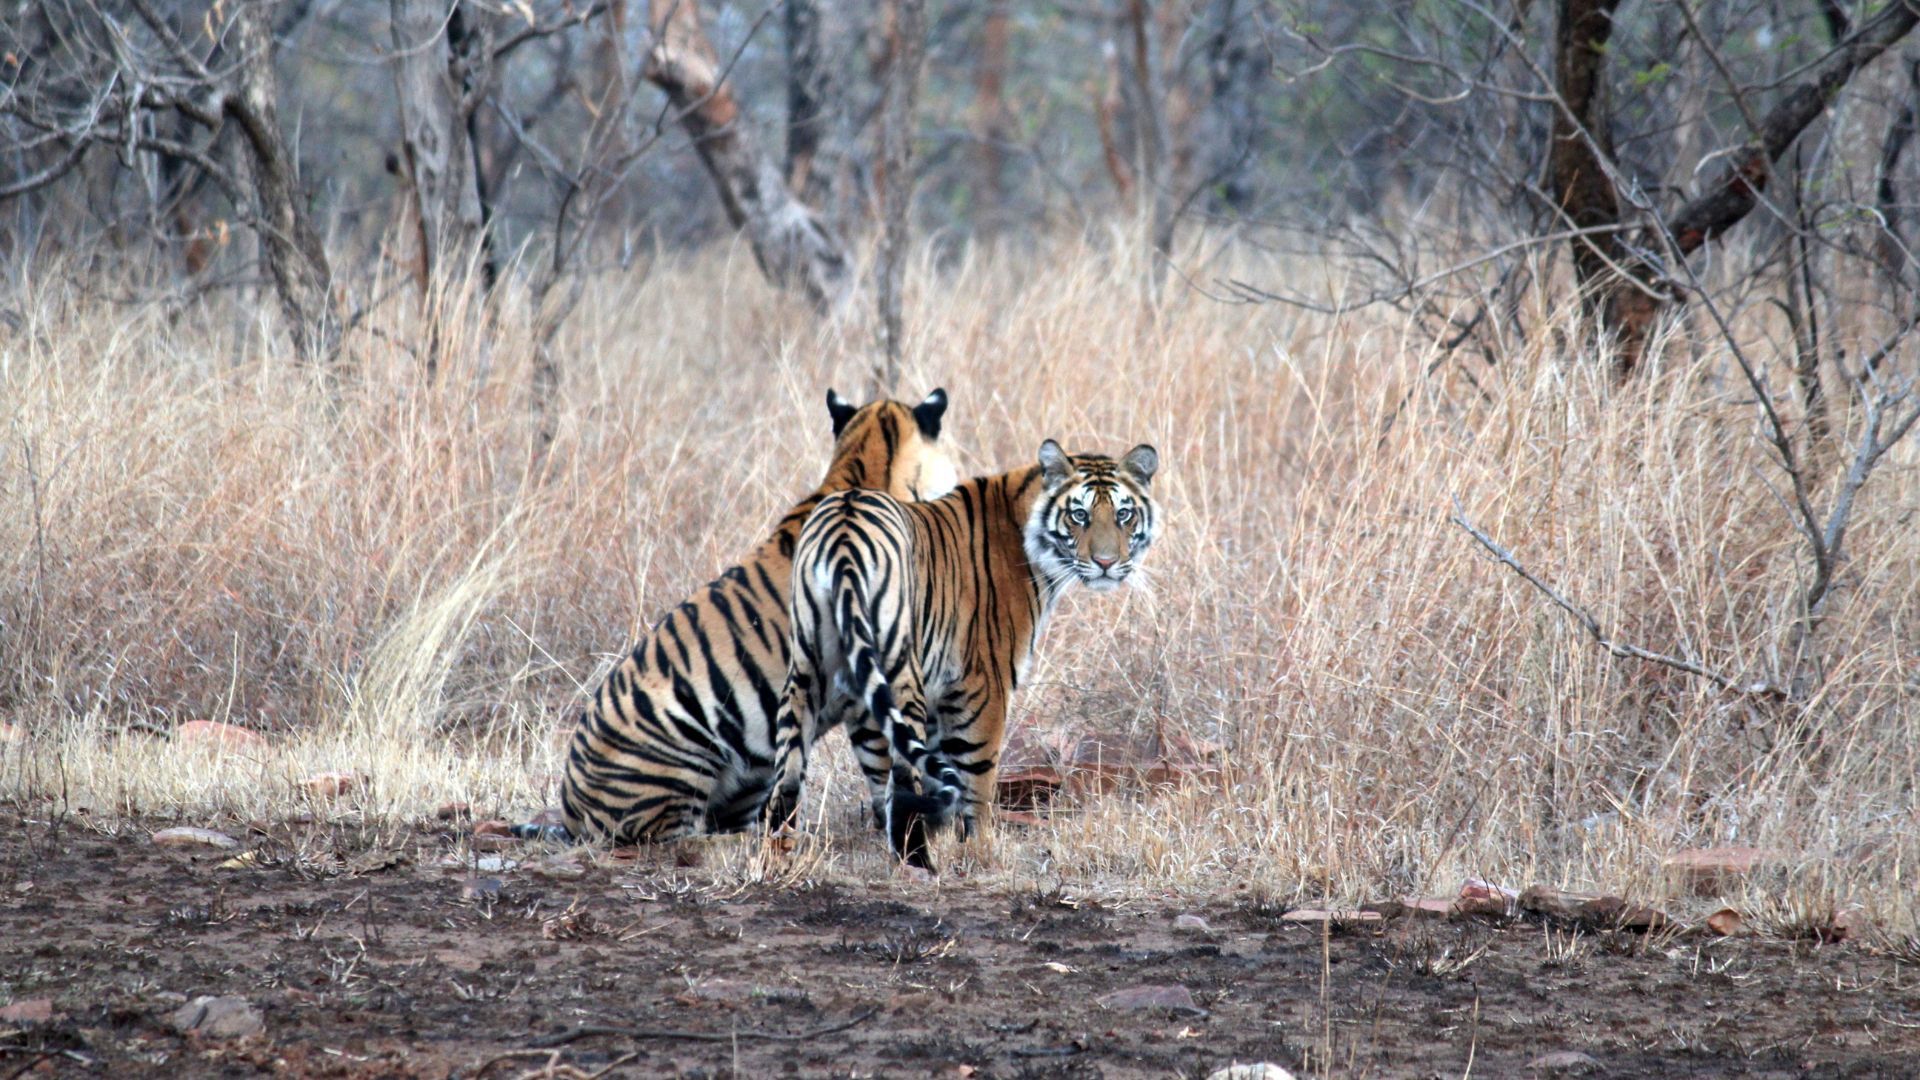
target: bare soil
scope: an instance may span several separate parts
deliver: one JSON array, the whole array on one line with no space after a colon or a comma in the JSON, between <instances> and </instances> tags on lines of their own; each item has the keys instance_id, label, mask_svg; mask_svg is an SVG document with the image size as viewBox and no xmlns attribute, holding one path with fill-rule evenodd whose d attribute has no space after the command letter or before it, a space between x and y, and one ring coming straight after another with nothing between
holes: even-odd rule
<instances>
[{"instance_id":1,"label":"bare soil","mask_svg":"<svg viewBox=\"0 0 1920 1080\"><path fill-rule=\"evenodd\" d=\"M720 891L670 857L587 861L572 881L518 869L497 871L498 894L472 888L473 868L440 865L465 844L454 826L383 835L310 825L231 830L253 853L251 866L220 868L234 853L155 847L150 824L101 830L0 813L0 1004L51 998L53 1019L0 1024L0 1080L19 1075L438 1077L586 1076L750 1076L1201 1077L1232 1063L1271 1061L1301 1072L1390 1077L1535 1075L1541 1055L1572 1050L1592 1057L1587 1076L1911 1076L1920 1065L1920 970L1858 944L1587 934L1571 959L1552 952L1542 925L1402 922L1331 933L1283 922L1279 907L1229 898L1191 905L1090 903L1055 891L1009 895L950 880L937 888L900 881ZM263 1014L265 1034L227 1041L173 1031L167 1015L199 995L243 996ZM1191 991L1195 1011L1116 1010L1096 1000L1120 989L1171 983ZM1212 933L1175 930L1181 913L1204 916Z\"/></svg>"}]
</instances>

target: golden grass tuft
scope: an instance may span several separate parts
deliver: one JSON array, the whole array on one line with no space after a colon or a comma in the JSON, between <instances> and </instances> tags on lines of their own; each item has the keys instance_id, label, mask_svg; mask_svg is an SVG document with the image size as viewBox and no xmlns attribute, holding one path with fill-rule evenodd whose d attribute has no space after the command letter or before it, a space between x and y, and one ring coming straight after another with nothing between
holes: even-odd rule
<instances>
[{"instance_id":1,"label":"golden grass tuft","mask_svg":"<svg viewBox=\"0 0 1920 1080\"><path fill-rule=\"evenodd\" d=\"M964 466L981 473L1025 463L1043 438L1115 453L1143 440L1160 447L1166 527L1145 588L1066 602L1016 708L1028 731L1175 737L1217 746L1235 784L1088 799L1044 823L941 854L970 880L1088 891L1367 899L1454 887L1461 876L1664 894L1660 859L1678 847L1731 842L1786 851L1822 894L1907 923L1920 767L1920 495L1913 444L1895 450L1862 496L1819 644L1825 670L1803 705L1736 697L1678 672L1609 656L1448 521L1453 504L1624 639L1754 679L1784 673L1807 559L1726 345L1685 326L1644 376L1617 386L1594 359L1572 300L1544 290L1528 298L1529 335L1501 342L1498 367L1464 355L1445 362L1415 323L1380 308L1337 318L1176 295L1146 309L1129 265L1091 244L1056 242L1031 250L972 249L913 271L906 397L945 385ZM422 377L430 327L408 292L395 293L349 337L348 362L335 377L292 364L260 301L128 304L78 266L50 265L8 301L22 318L0 338L0 709L27 737L0 745L0 794L95 815L271 816L311 807L301 777L340 769L365 780L329 810L403 822L459 798L484 815L528 816L546 803L565 725L614 657L663 609L751 544L825 466L827 385L861 397L870 385L867 327L820 328L731 250L662 258L644 273L596 279L555 342L561 382L550 411L533 409L535 338L517 285L492 305L443 297L439 375ZM876 838L858 830L844 743L830 744L831 792L814 818L833 841L784 869L747 846L718 860L716 874L758 882L885 874ZM244 723L272 737L261 752L186 752L162 736L190 718ZM1329 274L1237 252L1235 273L1255 281L1319 281ZM1784 387L1784 357L1757 316L1739 324ZM1820 461L1817 498L1846 464L1839 450Z\"/></svg>"}]
</instances>

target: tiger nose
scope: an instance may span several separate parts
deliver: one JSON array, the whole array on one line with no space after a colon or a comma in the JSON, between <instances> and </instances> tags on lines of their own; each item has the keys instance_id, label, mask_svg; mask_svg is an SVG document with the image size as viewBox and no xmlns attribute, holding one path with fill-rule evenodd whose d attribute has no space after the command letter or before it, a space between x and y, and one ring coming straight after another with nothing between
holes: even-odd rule
<instances>
[{"instance_id":1,"label":"tiger nose","mask_svg":"<svg viewBox=\"0 0 1920 1080\"><path fill-rule=\"evenodd\" d=\"M1105 555L1093 555L1092 560L1103 570L1111 568L1116 560L1115 556Z\"/></svg>"}]
</instances>

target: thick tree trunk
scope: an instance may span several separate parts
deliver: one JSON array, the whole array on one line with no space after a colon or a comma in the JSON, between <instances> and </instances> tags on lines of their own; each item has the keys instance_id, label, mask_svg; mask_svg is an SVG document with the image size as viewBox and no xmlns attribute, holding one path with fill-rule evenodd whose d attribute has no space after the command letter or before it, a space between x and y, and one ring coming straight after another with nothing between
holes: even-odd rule
<instances>
[{"instance_id":1,"label":"thick tree trunk","mask_svg":"<svg viewBox=\"0 0 1920 1080\"><path fill-rule=\"evenodd\" d=\"M774 159L761 150L744 124L730 87L722 82L717 57L700 24L695 0L651 0L650 15L653 42L644 75L666 93L714 182L732 224L745 230L762 272L778 286L801 289L822 312L839 312L852 293L853 276L844 246L813 211L794 197Z\"/></svg>"},{"instance_id":2,"label":"thick tree trunk","mask_svg":"<svg viewBox=\"0 0 1920 1080\"><path fill-rule=\"evenodd\" d=\"M982 27L981 46L975 68L974 122L978 160L977 200L981 228L992 231L1006 220L1005 148L1010 138L1012 126L1004 91L1010 48L1011 29L1008 0L989 0Z\"/></svg>"},{"instance_id":3,"label":"thick tree trunk","mask_svg":"<svg viewBox=\"0 0 1920 1080\"><path fill-rule=\"evenodd\" d=\"M391 0L391 19L406 170L418 212L421 247L429 281L462 275L480 243L484 222L467 117L461 106L468 90L456 76L448 26L454 19L446 0Z\"/></svg>"},{"instance_id":4,"label":"thick tree trunk","mask_svg":"<svg viewBox=\"0 0 1920 1080\"><path fill-rule=\"evenodd\" d=\"M1554 45L1556 85L1561 101L1554 114L1549 163L1554 192L1567 223L1578 229L1608 229L1620 226L1619 198L1606 168L1613 158L1605 85L1605 64L1617 0L1562 0ZM1626 276L1636 266L1617 231L1590 233L1571 241L1576 280L1588 313L1616 336L1616 363L1622 375L1637 366L1660 306L1640 285Z\"/></svg>"},{"instance_id":5,"label":"thick tree trunk","mask_svg":"<svg viewBox=\"0 0 1920 1080\"><path fill-rule=\"evenodd\" d=\"M882 156L885 180L881 190L884 226L879 264L878 294L883 365L878 374L881 393L891 396L896 392L904 346L903 307L904 266L909 240L909 215L914 181L911 156L918 82L924 48L923 0L891 0L889 25L891 61L888 68L882 115Z\"/></svg>"},{"instance_id":6,"label":"thick tree trunk","mask_svg":"<svg viewBox=\"0 0 1920 1080\"><path fill-rule=\"evenodd\" d=\"M269 6L244 3L235 15L241 57L236 92L225 96L223 112L243 134L257 209L259 233L264 256L299 353L306 360L323 361L331 358L338 344L339 324L333 306L329 265L320 236L305 211L292 157L281 132L277 114L277 88L272 63L273 40Z\"/></svg>"},{"instance_id":7,"label":"thick tree trunk","mask_svg":"<svg viewBox=\"0 0 1920 1080\"><path fill-rule=\"evenodd\" d=\"M1210 91L1206 164L1210 210L1243 215L1253 207L1254 191L1249 166L1260 128L1258 102L1270 68L1269 54L1251 21L1252 14L1234 0L1214 0L1209 19L1208 51Z\"/></svg>"},{"instance_id":8,"label":"thick tree trunk","mask_svg":"<svg viewBox=\"0 0 1920 1080\"><path fill-rule=\"evenodd\" d=\"M1642 231L1631 248L1613 231L1578 237L1572 242L1575 271L1590 312L1616 337L1618 366L1623 374L1637 366L1658 319L1670 304L1653 269L1634 250L1661 251L1671 237L1674 258L1685 258L1747 217L1770 181L1775 164L1855 74L1920 24L1920 0L1899 0L1856 29L1790 86L1760 120L1752 142L1726 158L1700 193L1654 227ZM1554 118L1550 168L1555 195L1570 224L1590 230L1620 226L1619 198L1605 167L1612 157L1605 107L1605 59L1617 0L1562 0L1555 44L1555 73L1560 102Z\"/></svg>"}]
</instances>

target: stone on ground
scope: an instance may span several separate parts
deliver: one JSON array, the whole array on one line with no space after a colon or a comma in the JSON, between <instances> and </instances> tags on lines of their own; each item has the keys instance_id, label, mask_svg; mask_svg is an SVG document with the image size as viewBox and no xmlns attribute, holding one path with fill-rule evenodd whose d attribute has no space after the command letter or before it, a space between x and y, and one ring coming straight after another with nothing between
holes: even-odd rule
<instances>
[{"instance_id":1,"label":"stone on ground","mask_svg":"<svg viewBox=\"0 0 1920 1080\"><path fill-rule=\"evenodd\" d=\"M184 1004L170 1014L168 1024L181 1033L224 1039L241 1038L262 1033L265 1029L264 1020L258 1010L244 998L228 996L202 996Z\"/></svg>"}]
</instances>

